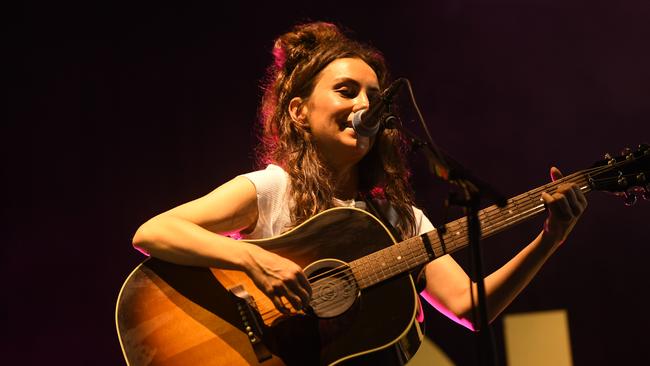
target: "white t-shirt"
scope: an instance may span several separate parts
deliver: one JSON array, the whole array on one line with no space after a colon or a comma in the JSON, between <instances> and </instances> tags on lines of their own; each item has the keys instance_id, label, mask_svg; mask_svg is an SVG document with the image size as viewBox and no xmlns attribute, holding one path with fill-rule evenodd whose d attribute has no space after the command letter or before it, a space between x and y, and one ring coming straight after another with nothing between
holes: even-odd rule
<instances>
[{"instance_id":1,"label":"white t-shirt","mask_svg":"<svg viewBox=\"0 0 650 366\"><path fill-rule=\"evenodd\" d=\"M249 239L261 239L276 236L286 231L290 224L290 211L291 199L289 187L289 176L282 168L276 165L271 164L265 169L241 175L252 181L255 186L257 193L258 215L256 226L251 232L246 234L242 233L242 238ZM413 207L417 235L434 230L433 225L420 209ZM377 202L378 208L394 227L398 220L397 212L383 199ZM336 200L338 205L366 209L365 202L352 200L346 201Z\"/></svg>"}]
</instances>

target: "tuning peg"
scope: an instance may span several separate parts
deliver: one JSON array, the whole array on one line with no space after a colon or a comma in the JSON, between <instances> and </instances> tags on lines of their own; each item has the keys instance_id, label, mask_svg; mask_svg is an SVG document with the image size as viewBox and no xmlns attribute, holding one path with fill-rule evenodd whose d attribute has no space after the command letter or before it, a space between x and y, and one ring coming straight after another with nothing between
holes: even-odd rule
<instances>
[{"instance_id":1,"label":"tuning peg","mask_svg":"<svg viewBox=\"0 0 650 366\"><path fill-rule=\"evenodd\" d=\"M630 206L634 205L637 201L637 196L635 193L631 192L626 192L624 195L624 202L626 206Z\"/></svg>"},{"instance_id":2,"label":"tuning peg","mask_svg":"<svg viewBox=\"0 0 650 366\"><path fill-rule=\"evenodd\" d=\"M639 144L638 149L641 152L645 154L648 154L650 151L650 145L645 143L641 143L643 144Z\"/></svg>"},{"instance_id":3,"label":"tuning peg","mask_svg":"<svg viewBox=\"0 0 650 366\"><path fill-rule=\"evenodd\" d=\"M621 187L623 188L628 186L628 182L626 178L625 177L621 175L617 180L617 184Z\"/></svg>"},{"instance_id":4,"label":"tuning peg","mask_svg":"<svg viewBox=\"0 0 650 366\"><path fill-rule=\"evenodd\" d=\"M610 153L606 153L604 156L604 158L607 162L608 165L612 165L616 162L615 160Z\"/></svg>"},{"instance_id":5,"label":"tuning peg","mask_svg":"<svg viewBox=\"0 0 650 366\"><path fill-rule=\"evenodd\" d=\"M622 149L620 155L625 156L629 155L631 152L632 150L628 147L626 147Z\"/></svg>"}]
</instances>

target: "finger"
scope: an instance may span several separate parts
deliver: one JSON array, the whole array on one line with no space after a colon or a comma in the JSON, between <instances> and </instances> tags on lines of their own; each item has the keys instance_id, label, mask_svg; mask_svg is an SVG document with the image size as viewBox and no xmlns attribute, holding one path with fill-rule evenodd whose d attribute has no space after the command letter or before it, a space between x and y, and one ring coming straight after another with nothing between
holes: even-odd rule
<instances>
[{"instance_id":1,"label":"finger","mask_svg":"<svg viewBox=\"0 0 650 366\"><path fill-rule=\"evenodd\" d=\"M563 175L559 169L557 167L553 166L550 168L550 172L551 180L554 181L563 177Z\"/></svg>"},{"instance_id":2,"label":"finger","mask_svg":"<svg viewBox=\"0 0 650 366\"><path fill-rule=\"evenodd\" d=\"M552 217L557 217L563 219L571 212L571 210L568 204L564 195L556 191L552 195L546 192L542 192L542 199L547 209Z\"/></svg>"},{"instance_id":3,"label":"finger","mask_svg":"<svg viewBox=\"0 0 650 366\"><path fill-rule=\"evenodd\" d=\"M572 185L565 189L564 186L561 193L565 196L570 210L569 212L573 217L577 217L581 215L582 209L579 203L574 189L575 185Z\"/></svg>"},{"instance_id":4,"label":"finger","mask_svg":"<svg viewBox=\"0 0 650 366\"><path fill-rule=\"evenodd\" d=\"M582 210L581 212L584 212L588 204L588 202L584 193L578 186L575 186L576 196L578 200L580 203Z\"/></svg>"},{"instance_id":5,"label":"finger","mask_svg":"<svg viewBox=\"0 0 650 366\"><path fill-rule=\"evenodd\" d=\"M297 295L299 299L300 305L299 307L294 306L299 311L304 305L309 304L310 296L306 289L302 287L298 281L287 281L285 284L293 294Z\"/></svg>"},{"instance_id":6,"label":"finger","mask_svg":"<svg viewBox=\"0 0 650 366\"><path fill-rule=\"evenodd\" d=\"M289 309L287 309L282 301L280 296L273 295L271 298L272 301L274 305L281 313L286 314L290 313Z\"/></svg>"},{"instance_id":7,"label":"finger","mask_svg":"<svg viewBox=\"0 0 650 366\"><path fill-rule=\"evenodd\" d=\"M312 294L312 289L311 284L308 279L304 273L305 272L300 271L297 275L298 282L299 282L302 287L306 290L309 296L310 298Z\"/></svg>"},{"instance_id":8,"label":"finger","mask_svg":"<svg viewBox=\"0 0 650 366\"><path fill-rule=\"evenodd\" d=\"M282 301L282 297L286 297L287 291L285 287L282 283L277 283L270 286L269 287L267 292L268 296L272 301L274 305L281 313L286 314L290 314L290 309L288 309L284 301Z\"/></svg>"},{"instance_id":9,"label":"finger","mask_svg":"<svg viewBox=\"0 0 650 366\"><path fill-rule=\"evenodd\" d=\"M558 218L563 221L567 221L571 219L573 215L572 214L572 210L567 200L566 196L560 193L556 193L552 195L553 201L548 205L552 218L554 217Z\"/></svg>"},{"instance_id":10,"label":"finger","mask_svg":"<svg viewBox=\"0 0 650 366\"><path fill-rule=\"evenodd\" d=\"M284 285L278 288L275 294L279 293L287 299L294 309L298 310L302 310L302 305L301 298L292 291L291 292L285 283Z\"/></svg>"},{"instance_id":11,"label":"finger","mask_svg":"<svg viewBox=\"0 0 650 366\"><path fill-rule=\"evenodd\" d=\"M572 185L572 192L574 196L575 197L573 203L572 201L572 206L577 210L573 212L577 218L578 217L583 213L586 207L586 199L583 194L581 189L576 185L574 185L576 184Z\"/></svg>"}]
</instances>

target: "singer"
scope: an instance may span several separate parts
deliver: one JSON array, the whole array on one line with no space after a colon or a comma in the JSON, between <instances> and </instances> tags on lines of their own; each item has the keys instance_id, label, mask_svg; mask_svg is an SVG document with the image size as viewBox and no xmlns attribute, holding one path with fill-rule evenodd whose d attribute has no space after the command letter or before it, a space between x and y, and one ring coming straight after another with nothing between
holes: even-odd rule
<instances>
[{"instance_id":1,"label":"singer","mask_svg":"<svg viewBox=\"0 0 650 366\"><path fill-rule=\"evenodd\" d=\"M402 312L410 320L413 308L400 309L401 303L423 298L438 310L461 325L475 331L479 322L472 314L474 286L467 275L451 256L443 255L413 270L410 277L416 285L415 296L393 295L389 288L380 301L367 301L366 293L382 288L383 283L359 290L346 311L335 316L319 317L318 305L326 291L315 283L324 273L308 274L302 257L335 244L310 240L279 249L278 241L248 241L289 236L292 232L319 227L329 239L348 226L345 220L332 227L319 220L323 213L365 211L382 222L388 235L400 241L434 230L430 221L414 204L402 137L397 129L386 129L358 112L371 110L390 83L388 70L381 52L351 38L332 23L316 22L298 25L275 40L260 110L261 140L257 150L260 169L237 176L203 196L157 215L140 226L133 238L133 246L144 254L172 264L240 271L255 284L246 288L249 293L259 291L254 297L262 321L267 322L263 308L266 300L279 315L264 327L263 341L274 357L286 364L333 364L341 361L363 364L402 364L411 356L405 353L397 355L402 338L411 335L411 325L396 330L397 335L383 335L383 325ZM554 194L542 193L540 197L548 207L545 225L519 253L485 279L488 315L491 322L501 313L535 276L546 261L563 243L587 206L586 198L576 185L564 184ZM246 342L233 347L234 341L221 342L235 348L233 355L250 360L249 354L265 357L248 343L244 331L240 335ZM360 231L338 249L343 253L357 251L365 233ZM372 132L361 139L353 127L354 115ZM215 362L198 362L202 364L216 364L231 351L214 351ZM362 287L356 275L345 277L344 284ZM339 338L352 333L365 335L337 344ZM377 317L352 329L360 317ZM558 169L551 168L552 179L562 176ZM236 322L227 320L236 329ZM351 262L341 259L341 265Z\"/></svg>"}]
</instances>

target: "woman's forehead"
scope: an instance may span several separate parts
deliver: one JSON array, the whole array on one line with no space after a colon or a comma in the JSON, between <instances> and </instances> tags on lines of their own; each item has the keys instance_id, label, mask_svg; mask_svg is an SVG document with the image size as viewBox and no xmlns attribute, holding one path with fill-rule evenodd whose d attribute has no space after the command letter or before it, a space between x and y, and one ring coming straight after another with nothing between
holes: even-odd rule
<instances>
[{"instance_id":1,"label":"woman's forehead","mask_svg":"<svg viewBox=\"0 0 650 366\"><path fill-rule=\"evenodd\" d=\"M379 89L379 84L377 75L373 69L364 61L358 58L340 58L333 61L329 64L320 72L319 81L330 83L336 83L340 81L353 80L368 88Z\"/></svg>"}]
</instances>

